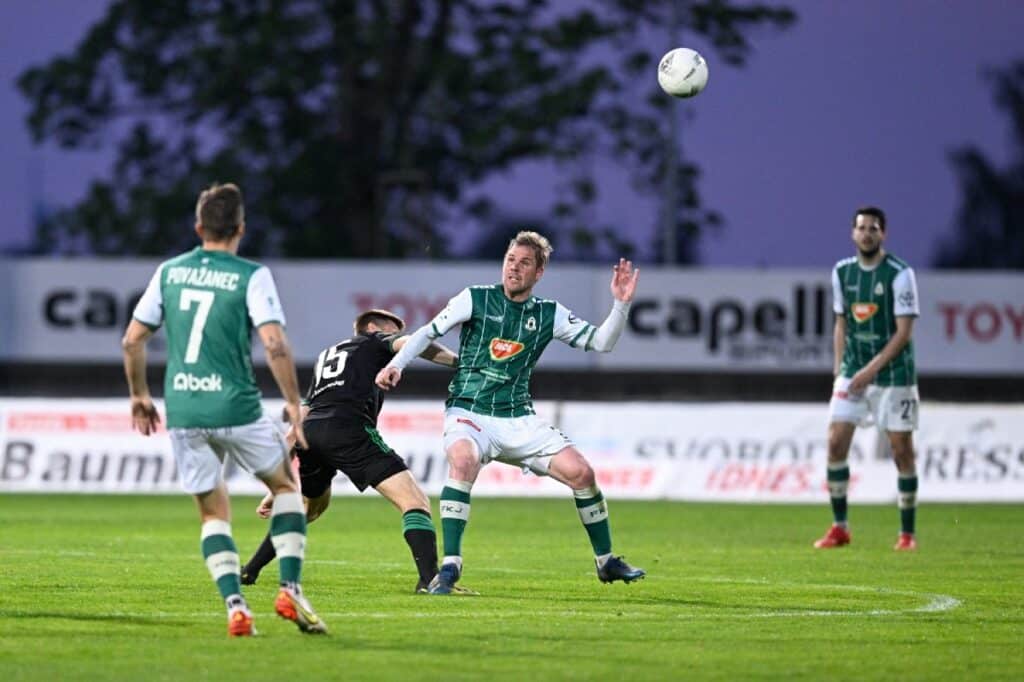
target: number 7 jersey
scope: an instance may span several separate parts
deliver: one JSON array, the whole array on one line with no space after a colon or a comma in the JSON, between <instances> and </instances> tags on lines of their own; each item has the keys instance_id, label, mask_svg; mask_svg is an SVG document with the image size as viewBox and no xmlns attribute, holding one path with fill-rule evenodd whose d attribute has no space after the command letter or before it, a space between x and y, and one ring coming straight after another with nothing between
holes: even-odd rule
<instances>
[{"instance_id":1,"label":"number 7 jersey","mask_svg":"<svg viewBox=\"0 0 1024 682\"><path fill-rule=\"evenodd\" d=\"M135 309L133 317L154 331L163 324L167 338L167 355L164 391L168 428L211 428L242 425L256 421L262 414L261 395L255 381L251 360L251 332L256 327L273 322L284 325L285 318L269 268L226 252L197 248L160 265Z\"/></svg>"}]
</instances>

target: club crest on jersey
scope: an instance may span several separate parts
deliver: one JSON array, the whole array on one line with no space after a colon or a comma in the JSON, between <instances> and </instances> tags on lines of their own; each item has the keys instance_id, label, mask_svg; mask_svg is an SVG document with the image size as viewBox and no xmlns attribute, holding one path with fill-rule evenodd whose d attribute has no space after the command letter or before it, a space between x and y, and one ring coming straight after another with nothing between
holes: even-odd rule
<instances>
[{"instance_id":1,"label":"club crest on jersey","mask_svg":"<svg viewBox=\"0 0 1024 682\"><path fill-rule=\"evenodd\" d=\"M879 296L883 295L884 291L884 287L880 281L879 283L877 283L874 289L874 295Z\"/></svg>"},{"instance_id":2,"label":"club crest on jersey","mask_svg":"<svg viewBox=\"0 0 1024 682\"><path fill-rule=\"evenodd\" d=\"M490 355L493 360L498 361L506 361L519 354L525 347L523 343L517 341L507 340L499 338L493 338L490 343Z\"/></svg>"},{"instance_id":3,"label":"club crest on jersey","mask_svg":"<svg viewBox=\"0 0 1024 682\"><path fill-rule=\"evenodd\" d=\"M878 305L874 303L864 303L858 302L851 305L851 311L854 318L858 323L864 323L873 317L878 310Z\"/></svg>"},{"instance_id":4,"label":"club crest on jersey","mask_svg":"<svg viewBox=\"0 0 1024 682\"><path fill-rule=\"evenodd\" d=\"M524 325L525 329L532 332L537 329L537 323L535 317L531 316L525 321Z\"/></svg>"}]
</instances>

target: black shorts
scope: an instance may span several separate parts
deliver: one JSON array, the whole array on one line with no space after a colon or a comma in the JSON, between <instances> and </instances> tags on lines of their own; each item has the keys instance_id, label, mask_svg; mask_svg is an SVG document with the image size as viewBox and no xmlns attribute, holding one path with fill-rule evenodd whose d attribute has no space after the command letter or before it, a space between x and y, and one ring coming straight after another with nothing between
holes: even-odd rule
<instances>
[{"instance_id":1,"label":"black shorts","mask_svg":"<svg viewBox=\"0 0 1024 682\"><path fill-rule=\"evenodd\" d=\"M340 425L331 419L306 420L303 425L309 449L297 451L300 462L300 476L303 495L308 498L317 498L328 490L337 471L342 471L361 492L369 486L375 486L390 477L407 469L405 462L383 440L377 430L369 426Z\"/></svg>"}]
</instances>

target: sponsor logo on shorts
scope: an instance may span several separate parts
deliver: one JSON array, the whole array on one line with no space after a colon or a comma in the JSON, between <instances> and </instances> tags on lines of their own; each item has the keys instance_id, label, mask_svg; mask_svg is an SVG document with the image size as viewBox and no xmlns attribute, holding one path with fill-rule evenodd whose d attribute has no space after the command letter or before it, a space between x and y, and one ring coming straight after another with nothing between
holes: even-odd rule
<instances>
[{"instance_id":1,"label":"sponsor logo on shorts","mask_svg":"<svg viewBox=\"0 0 1024 682\"><path fill-rule=\"evenodd\" d=\"M172 389L178 391L218 392L223 390L222 383L222 378L219 374L214 373L204 377L199 377L189 373L179 372L173 376Z\"/></svg>"},{"instance_id":2,"label":"sponsor logo on shorts","mask_svg":"<svg viewBox=\"0 0 1024 682\"><path fill-rule=\"evenodd\" d=\"M464 418L458 418L455 420L459 423L464 424L469 426L478 432L482 432L482 429L472 421L468 419Z\"/></svg>"},{"instance_id":3,"label":"sponsor logo on shorts","mask_svg":"<svg viewBox=\"0 0 1024 682\"><path fill-rule=\"evenodd\" d=\"M525 347L523 343L515 341L498 338L493 338L490 343L490 355L493 360L498 361L506 361L519 354Z\"/></svg>"},{"instance_id":4,"label":"sponsor logo on shorts","mask_svg":"<svg viewBox=\"0 0 1024 682\"><path fill-rule=\"evenodd\" d=\"M868 303L858 302L852 304L851 311L854 318L858 323L864 323L873 317L878 312L878 305L874 303Z\"/></svg>"}]
</instances>

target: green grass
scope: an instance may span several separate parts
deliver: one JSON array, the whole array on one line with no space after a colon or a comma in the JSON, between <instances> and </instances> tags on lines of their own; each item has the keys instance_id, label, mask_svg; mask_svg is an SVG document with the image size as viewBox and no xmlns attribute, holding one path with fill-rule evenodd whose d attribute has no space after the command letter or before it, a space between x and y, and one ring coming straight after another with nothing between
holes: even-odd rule
<instances>
[{"instance_id":1,"label":"green grass","mask_svg":"<svg viewBox=\"0 0 1024 682\"><path fill-rule=\"evenodd\" d=\"M199 523L188 497L53 496L7 495L0 498L0 680L159 679L533 680L766 679L1024 679L1024 553L1016 541L1024 522L1023 506L926 506L919 512L920 550L913 555L892 552L899 516L894 507L853 507L854 545L840 550L814 551L810 544L828 525L827 505L812 507L611 502L615 550L649 571L648 579L631 585L600 585L593 572L588 544L570 500L476 500L465 540L465 584L483 593L475 598L445 598L410 594L416 578L395 510L377 497L339 498L311 529L304 583L308 596L332 629L328 638L307 637L272 614L276 563L247 592L261 636L248 640L228 640L222 606L199 554ZM235 499L235 535L243 555L252 552L267 526L254 516L255 498Z\"/></svg>"}]
</instances>

